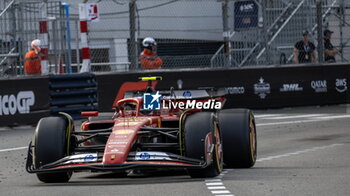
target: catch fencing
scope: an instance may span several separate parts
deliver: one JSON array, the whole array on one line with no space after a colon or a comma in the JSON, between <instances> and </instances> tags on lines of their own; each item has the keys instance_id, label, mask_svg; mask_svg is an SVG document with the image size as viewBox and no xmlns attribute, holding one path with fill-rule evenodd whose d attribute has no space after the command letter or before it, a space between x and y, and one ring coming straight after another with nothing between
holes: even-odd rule
<instances>
[{"instance_id":1,"label":"catch fencing","mask_svg":"<svg viewBox=\"0 0 350 196\"><path fill-rule=\"evenodd\" d=\"M211 58L222 43L222 27L221 4L216 1L209 0L199 1L168 1L160 0L152 1L148 0L142 1L128 1L122 0L118 1L106 0L98 3L100 14L100 20L97 22L91 22L89 26L90 30L89 35L90 46L92 51L91 56L100 62L115 62L117 66L111 66L111 71L140 69L139 56L143 49L142 44L142 40L147 37L152 37L156 39L158 47L157 52L164 62L163 68L168 68L209 67Z\"/></svg>"},{"instance_id":2,"label":"catch fencing","mask_svg":"<svg viewBox=\"0 0 350 196\"><path fill-rule=\"evenodd\" d=\"M38 39L44 40L40 34L39 21L48 20L49 28L48 26L50 43L42 43L49 45L49 60L53 63L58 61L58 56L64 56L67 52L66 47L66 43L64 40L65 26L61 21L57 21L57 19L62 17L64 13L59 1L50 1L47 6L48 12L48 18L43 19L41 16L41 10L43 7L43 1L29 1L9 0L0 1L0 6L1 10L0 15L0 76L4 77L9 76L23 75L24 71L23 67L25 54L30 48L31 40ZM51 72L54 71L52 67Z\"/></svg>"},{"instance_id":3,"label":"catch fencing","mask_svg":"<svg viewBox=\"0 0 350 196\"><path fill-rule=\"evenodd\" d=\"M302 39L302 31L307 30L311 33L310 40L318 47L318 38L323 37L321 32L326 29L333 31L332 43L340 51L336 58L336 62L348 62L350 58L350 22L350 2L345 0L323 0L321 12L317 13L316 0L289 0L275 1L253 0L107 0L97 1L89 0L85 3L98 3L99 20L88 22L88 46L90 50L91 72L122 72L141 69L139 61L139 54L143 51L142 40L146 37L154 37L158 43L157 53L164 61L162 69L243 67L248 66L293 64L293 51L295 43ZM0 77L11 75L23 75L23 56L29 48L30 41L40 37L39 30L39 21L43 19L40 12L44 0L5 0L0 2L1 39L0 58ZM48 17L43 20L48 20L49 38L49 57L50 73L56 73L69 72L70 68L75 72L79 72L82 62L79 8L81 1L69 0L64 2L48 0ZM317 27L318 18L322 20L322 28L320 32ZM318 51L318 56L325 51L321 47Z\"/></svg>"}]
</instances>

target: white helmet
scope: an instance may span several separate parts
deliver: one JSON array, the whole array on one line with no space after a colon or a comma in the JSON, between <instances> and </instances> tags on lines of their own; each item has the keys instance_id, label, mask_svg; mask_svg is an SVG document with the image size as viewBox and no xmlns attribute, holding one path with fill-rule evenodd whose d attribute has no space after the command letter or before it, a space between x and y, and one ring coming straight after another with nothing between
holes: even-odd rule
<instances>
[{"instance_id":1,"label":"white helmet","mask_svg":"<svg viewBox=\"0 0 350 196\"><path fill-rule=\"evenodd\" d=\"M35 49L36 52L38 52L42 49L40 48L41 46L41 40L37 39L36 39L31 42L31 46L34 50Z\"/></svg>"},{"instance_id":2,"label":"white helmet","mask_svg":"<svg viewBox=\"0 0 350 196\"><path fill-rule=\"evenodd\" d=\"M153 39L155 38L150 37L146 37L143 41L142 43L145 48L149 48L153 46L156 46L157 44L155 40Z\"/></svg>"}]
</instances>

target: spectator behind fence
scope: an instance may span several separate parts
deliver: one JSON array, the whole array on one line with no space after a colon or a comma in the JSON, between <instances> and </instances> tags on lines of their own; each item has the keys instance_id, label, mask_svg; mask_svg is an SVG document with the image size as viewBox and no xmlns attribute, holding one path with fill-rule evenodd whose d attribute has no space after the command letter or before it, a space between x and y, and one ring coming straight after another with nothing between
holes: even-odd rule
<instances>
[{"instance_id":1,"label":"spectator behind fence","mask_svg":"<svg viewBox=\"0 0 350 196\"><path fill-rule=\"evenodd\" d=\"M41 62L40 53L41 47L40 49L41 44L41 40L36 39L31 42L31 48L25 55L25 64L24 62L25 73L28 75L41 74Z\"/></svg>"},{"instance_id":2,"label":"spectator behind fence","mask_svg":"<svg viewBox=\"0 0 350 196\"><path fill-rule=\"evenodd\" d=\"M301 63L316 63L316 58L315 45L311 42L309 41L310 35L308 31L303 31L302 36L303 37L302 40L297 42L294 47L294 61L296 64Z\"/></svg>"},{"instance_id":3,"label":"spectator behind fence","mask_svg":"<svg viewBox=\"0 0 350 196\"><path fill-rule=\"evenodd\" d=\"M163 62L161 58L157 55L157 45L156 41L152 38L150 37L148 37L144 39L142 43L144 48L143 52L140 55L140 61L142 69L156 69L160 68L163 64Z\"/></svg>"},{"instance_id":4,"label":"spectator behind fence","mask_svg":"<svg viewBox=\"0 0 350 196\"><path fill-rule=\"evenodd\" d=\"M335 57L339 52L332 44L330 40L333 33L334 32L327 29L324 32L324 48L325 62L332 63L336 62Z\"/></svg>"}]
</instances>

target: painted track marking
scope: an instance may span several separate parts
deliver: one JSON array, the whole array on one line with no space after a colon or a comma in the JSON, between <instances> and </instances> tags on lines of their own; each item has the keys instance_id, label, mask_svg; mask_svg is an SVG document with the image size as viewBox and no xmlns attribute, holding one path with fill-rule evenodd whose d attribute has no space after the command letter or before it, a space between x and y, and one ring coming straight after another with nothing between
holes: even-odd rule
<instances>
[{"instance_id":1,"label":"painted track marking","mask_svg":"<svg viewBox=\"0 0 350 196\"><path fill-rule=\"evenodd\" d=\"M206 179L204 180L208 190L211 191L212 194L216 196L216 195L225 196L235 196L227 189L222 181L223 176L228 173L228 171L231 169L224 169L221 174L213 178Z\"/></svg>"},{"instance_id":2,"label":"painted track marking","mask_svg":"<svg viewBox=\"0 0 350 196\"><path fill-rule=\"evenodd\" d=\"M289 121L278 122L266 123L257 123L256 126L270 126L279 125L294 124L307 123L312 122L316 122L330 120L346 118L350 118L350 115L338 115L336 116L329 116L315 117L311 119L307 120L303 120Z\"/></svg>"},{"instance_id":3,"label":"painted track marking","mask_svg":"<svg viewBox=\"0 0 350 196\"><path fill-rule=\"evenodd\" d=\"M335 116L322 116L313 118L313 119L324 120L340 119L343 118L350 118L350 115L337 115Z\"/></svg>"},{"instance_id":4,"label":"painted track marking","mask_svg":"<svg viewBox=\"0 0 350 196\"><path fill-rule=\"evenodd\" d=\"M235 196L227 189L222 180L222 177L226 174L227 174L230 169L225 169L221 174L214 178L210 179L205 179L206 185L208 190L210 190L213 195L224 196L224 194L227 196ZM255 161L257 162L268 161L281 158L288 157L295 155L298 155L319 150L321 150L338 146L340 146L345 145L342 143L337 143L329 145L328 145L310 148L293 152L283 154L279 155L269 156L264 158L260 158Z\"/></svg>"},{"instance_id":5,"label":"painted track marking","mask_svg":"<svg viewBox=\"0 0 350 196\"><path fill-rule=\"evenodd\" d=\"M299 120L295 121L288 121L280 122L264 123L258 123L256 124L257 128L259 126L270 126L279 125L294 124L307 123L312 122L316 122L323 121L325 120Z\"/></svg>"},{"instance_id":6,"label":"painted track marking","mask_svg":"<svg viewBox=\"0 0 350 196\"><path fill-rule=\"evenodd\" d=\"M207 188L210 190L222 189L226 189L226 187L224 186L208 186Z\"/></svg>"},{"instance_id":7,"label":"painted track marking","mask_svg":"<svg viewBox=\"0 0 350 196\"><path fill-rule=\"evenodd\" d=\"M259 118L272 117L280 116L283 114L257 114L253 116L257 117L255 118Z\"/></svg>"},{"instance_id":8,"label":"painted track marking","mask_svg":"<svg viewBox=\"0 0 350 196\"><path fill-rule=\"evenodd\" d=\"M292 115L284 116L270 117L264 118L262 119L273 120L279 120L286 119L301 118L319 117L325 116L328 114L307 114L305 115Z\"/></svg>"},{"instance_id":9,"label":"painted track marking","mask_svg":"<svg viewBox=\"0 0 350 196\"><path fill-rule=\"evenodd\" d=\"M258 126L263 126L278 125L289 124L304 123L321 121L345 118L350 118L350 115L323 116L314 114L315 115L304 115L294 116L276 117L279 115L277 114L273 115L255 115L259 118L269 117L276 119L285 119L298 118L313 117L312 119L306 120L288 121L284 122L266 123L262 123L256 125ZM224 170L218 177L211 179L207 179L205 180L208 190L211 190L211 193L215 195L226 196L234 196L230 191L226 189L221 179L229 170ZM291 156L293 155L297 155L314 151L333 147L342 145L344 144L332 144L332 145L317 147L312 148L298 151L284 154L280 155L271 156L263 158L258 159L257 162L267 161ZM0 149L0 152L5 152L14 151L28 149L27 145L22 147L18 147L5 149Z\"/></svg>"},{"instance_id":10,"label":"painted track marking","mask_svg":"<svg viewBox=\"0 0 350 196\"><path fill-rule=\"evenodd\" d=\"M214 183L206 183L207 186L214 186L223 185L223 183L221 182L216 182Z\"/></svg>"},{"instance_id":11,"label":"painted track marking","mask_svg":"<svg viewBox=\"0 0 350 196\"><path fill-rule=\"evenodd\" d=\"M264 158L260 158L256 160L258 162L267 161L271 160L276 159L287 157L294 155L297 155L302 154L319 150L330 148L332 147L344 145L345 144L337 143L335 144L334 144L323 146L311 148L302 150L289 153L287 153L279 155L269 156Z\"/></svg>"},{"instance_id":12,"label":"painted track marking","mask_svg":"<svg viewBox=\"0 0 350 196\"><path fill-rule=\"evenodd\" d=\"M255 126L272 126L276 125L295 124L314 122L329 120L339 119L344 118L350 118L350 115L338 115L332 116L330 115L326 116L323 114L296 115L292 116L283 116L280 114L267 114L265 115L255 115L255 117L260 118L269 118L273 120L283 119L302 118L310 118L306 120L300 120L288 121L268 123L259 123ZM207 179L205 180L208 190L211 190L212 195L229 196L234 196L230 191L226 189L221 179L228 171L226 168L220 175L212 179ZM338 144L334 144L306 149L284 154L271 156L263 158L260 158L255 161L259 162L266 161L297 155L302 154L332 147L344 145L339 143ZM212 188L216 186L220 188Z\"/></svg>"},{"instance_id":13,"label":"painted track marking","mask_svg":"<svg viewBox=\"0 0 350 196\"><path fill-rule=\"evenodd\" d=\"M228 190L221 190L219 191L210 191L214 194L227 194L231 192Z\"/></svg>"},{"instance_id":14,"label":"painted track marking","mask_svg":"<svg viewBox=\"0 0 350 196\"><path fill-rule=\"evenodd\" d=\"M26 149L29 147L25 146L23 147L19 147L4 149L0 149L0 152L6 152L20 150Z\"/></svg>"}]
</instances>

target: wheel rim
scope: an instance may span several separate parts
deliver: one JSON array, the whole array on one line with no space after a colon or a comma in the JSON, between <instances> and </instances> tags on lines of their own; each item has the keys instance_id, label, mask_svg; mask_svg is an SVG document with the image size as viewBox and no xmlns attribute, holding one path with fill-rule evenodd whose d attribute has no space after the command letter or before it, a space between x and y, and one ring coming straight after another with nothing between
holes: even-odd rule
<instances>
[{"instance_id":1,"label":"wheel rim","mask_svg":"<svg viewBox=\"0 0 350 196\"><path fill-rule=\"evenodd\" d=\"M216 139L215 149L216 153L216 160L217 169L220 174L223 168L223 154L222 147L221 136L218 127L217 123L215 121L214 135Z\"/></svg>"},{"instance_id":2,"label":"wheel rim","mask_svg":"<svg viewBox=\"0 0 350 196\"><path fill-rule=\"evenodd\" d=\"M254 117L251 116L250 119L250 143L251 157L253 162L255 162L256 158L256 148L257 150L256 145L257 147L256 138L256 131L255 126Z\"/></svg>"}]
</instances>

